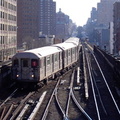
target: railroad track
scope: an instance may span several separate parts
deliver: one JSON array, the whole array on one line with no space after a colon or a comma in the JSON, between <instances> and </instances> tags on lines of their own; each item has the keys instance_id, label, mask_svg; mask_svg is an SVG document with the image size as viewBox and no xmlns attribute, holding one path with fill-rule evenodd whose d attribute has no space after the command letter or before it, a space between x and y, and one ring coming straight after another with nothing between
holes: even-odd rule
<instances>
[{"instance_id":1,"label":"railroad track","mask_svg":"<svg viewBox=\"0 0 120 120\"><path fill-rule=\"evenodd\" d=\"M72 117L74 117L74 119L79 119L83 118L85 119L92 120L91 118L85 111L80 104L80 101L79 103L77 99L78 95L80 99L79 90L79 86L77 92L79 92L75 95L74 93L76 92L74 89L74 83L75 81L77 85L77 80L74 80L78 77L76 76L75 75L75 69L71 76L70 75L64 78L69 78L67 79L61 78L57 83L53 91L48 103L44 112L42 116L41 120L48 120L46 119L52 120L54 116L54 119L63 120L61 119L66 120L73 119ZM76 108L76 115L72 116L73 110L73 109L75 110ZM56 108L53 108L53 106L54 102L55 103L54 107ZM82 114L81 115L81 116L78 115ZM76 96L77 95L77 98Z\"/></svg>"},{"instance_id":2,"label":"railroad track","mask_svg":"<svg viewBox=\"0 0 120 120\"><path fill-rule=\"evenodd\" d=\"M50 119L48 120L53 120L53 118L59 120L79 119L98 120L113 120L115 117L115 120L119 119L119 107L115 105L117 105L116 97L114 97L114 93L113 95L107 93L113 93L113 90L109 85L110 84L106 85L107 81L107 80L103 73L97 60L89 50L87 47L84 52L83 59L83 68L79 67L72 73L72 70L60 77L61 78L57 81L58 80L49 81L48 85L41 88L36 91L29 93L29 92L23 95L23 94L20 95L17 91L17 90L5 101L1 105L0 114L0 118L5 120L6 119L14 120L14 119L18 120L22 119L35 120L33 119L39 120L37 119L45 120ZM81 70L83 75L81 79L81 77ZM90 78L90 82L89 83L88 78ZM113 114L113 111L117 111L115 112ZM87 76L88 74L89 72L89 76ZM109 96L109 98L107 97L105 96ZM89 69L86 68L88 67ZM8 115L5 114L7 113Z\"/></svg>"},{"instance_id":3,"label":"railroad track","mask_svg":"<svg viewBox=\"0 0 120 120\"><path fill-rule=\"evenodd\" d=\"M20 98L16 99L17 96L20 95L19 91L20 90L16 89L9 95L11 96L9 96L4 100L0 106L0 112L1 110L0 114L1 112L0 117L0 119L3 120L8 120L8 119L12 120L16 119L16 117L22 109L26 102L30 97L31 96L35 93L33 92L29 92L29 94L21 96Z\"/></svg>"},{"instance_id":4,"label":"railroad track","mask_svg":"<svg viewBox=\"0 0 120 120\"><path fill-rule=\"evenodd\" d=\"M85 53L87 57L86 56L88 68L90 80L91 82L91 87L93 94L95 107L97 116L95 118L99 120L114 120L112 119L119 120L120 118L120 110L118 105L118 101L114 95L113 92L114 94L114 86L113 86L107 82L111 80L106 78L108 77L106 77L104 72L102 68L104 67L102 66L100 66L100 64L93 53L92 49L91 51L87 46L84 50L85 50Z\"/></svg>"}]
</instances>

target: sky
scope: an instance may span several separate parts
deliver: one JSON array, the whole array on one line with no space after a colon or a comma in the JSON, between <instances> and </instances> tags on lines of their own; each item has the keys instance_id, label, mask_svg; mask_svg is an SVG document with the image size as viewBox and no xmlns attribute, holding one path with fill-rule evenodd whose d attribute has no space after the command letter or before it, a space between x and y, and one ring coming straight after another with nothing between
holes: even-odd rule
<instances>
[{"instance_id":1,"label":"sky","mask_svg":"<svg viewBox=\"0 0 120 120\"><path fill-rule=\"evenodd\" d=\"M97 7L97 3L101 2L99 1L101 0L52 0L56 2L56 12L60 11L59 10L60 7L61 9L61 11L67 15L69 15L70 19L72 19L73 22L76 23L77 26L81 26L85 25L87 21L90 16L90 11L91 13L92 7L98 8Z\"/></svg>"}]
</instances>

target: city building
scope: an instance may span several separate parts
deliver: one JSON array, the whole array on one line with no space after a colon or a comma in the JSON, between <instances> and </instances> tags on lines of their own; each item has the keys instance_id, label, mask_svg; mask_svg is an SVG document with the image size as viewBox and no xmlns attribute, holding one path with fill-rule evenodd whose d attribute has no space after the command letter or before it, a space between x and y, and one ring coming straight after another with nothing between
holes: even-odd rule
<instances>
[{"instance_id":1,"label":"city building","mask_svg":"<svg viewBox=\"0 0 120 120\"><path fill-rule=\"evenodd\" d=\"M70 18L69 22L68 31L68 37L75 36L77 36L77 25L74 23L73 22Z\"/></svg>"},{"instance_id":2,"label":"city building","mask_svg":"<svg viewBox=\"0 0 120 120\"><path fill-rule=\"evenodd\" d=\"M47 35L55 35L56 31L56 2L55 2L52 0L40 0L40 20L39 18L40 26L39 24L40 28L40 32L42 32L42 34Z\"/></svg>"},{"instance_id":3,"label":"city building","mask_svg":"<svg viewBox=\"0 0 120 120\"><path fill-rule=\"evenodd\" d=\"M17 37L17 0L0 0L0 62L3 62L9 60L9 58L15 54L16 53Z\"/></svg>"},{"instance_id":4,"label":"city building","mask_svg":"<svg viewBox=\"0 0 120 120\"><path fill-rule=\"evenodd\" d=\"M110 22L109 28L110 32L110 39L109 44L110 50L110 54L113 54L114 44L114 29L113 22Z\"/></svg>"},{"instance_id":5,"label":"city building","mask_svg":"<svg viewBox=\"0 0 120 120\"><path fill-rule=\"evenodd\" d=\"M113 12L114 12L113 17L114 21L113 19L114 27L114 54L119 55L120 55L120 2L115 2L114 4L114 8Z\"/></svg>"},{"instance_id":6,"label":"city building","mask_svg":"<svg viewBox=\"0 0 120 120\"><path fill-rule=\"evenodd\" d=\"M114 21L113 20L113 5L116 1L120 1L120 0L101 0L101 2L97 4L97 23L98 25L103 24L107 26L108 27L110 22Z\"/></svg>"},{"instance_id":7,"label":"city building","mask_svg":"<svg viewBox=\"0 0 120 120\"><path fill-rule=\"evenodd\" d=\"M40 4L40 0L18 0L17 3L17 23L18 27L17 32L17 45L18 49L24 48L23 47L23 45L25 49L30 49L36 46L36 42L39 38L39 12Z\"/></svg>"},{"instance_id":8,"label":"city building","mask_svg":"<svg viewBox=\"0 0 120 120\"><path fill-rule=\"evenodd\" d=\"M91 13L91 21L93 22L97 21L97 9L94 7L93 6Z\"/></svg>"},{"instance_id":9,"label":"city building","mask_svg":"<svg viewBox=\"0 0 120 120\"><path fill-rule=\"evenodd\" d=\"M117 29L120 29L119 27L120 21L119 22L120 17L119 6L118 9L116 4L120 2L120 0L101 0L97 5L97 9L93 8L91 12L91 17L89 21L86 26L88 26L85 28L87 28L86 30L89 36L91 42L93 42L97 45L98 45L103 49L105 49L111 53L113 53L113 50L115 54L118 54L118 50L120 49L119 42L119 38L120 40L119 34L118 36L120 30ZM113 40L114 37L114 42ZM114 45L114 49L113 47ZM112 28L113 27L115 28Z\"/></svg>"},{"instance_id":10,"label":"city building","mask_svg":"<svg viewBox=\"0 0 120 120\"><path fill-rule=\"evenodd\" d=\"M43 34L39 36L38 44L41 44L41 47L45 46L49 46L54 44L55 40L55 35L43 35ZM41 43L41 41L42 41L42 42Z\"/></svg>"},{"instance_id":11,"label":"city building","mask_svg":"<svg viewBox=\"0 0 120 120\"><path fill-rule=\"evenodd\" d=\"M30 49L43 46L42 45L42 42L44 43L44 41L42 41L41 40L41 44L37 44L40 42L40 40L39 36L41 36L41 34L46 35L55 35L56 29L56 3L51 0L18 0L18 19L18 37L17 35L18 45L17 43L18 48Z\"/></svg>"},{"instance_id":12,"label":"city building","mask_svg":"<svg viewBox=\"0 0 120 120\"><path fill-rule=\"evenodd\" d=\"M69 16L64 14L61 10L61 9L58 10L60 11L56 13L56 37L60 39L65 39L68 35L69 37L68 33L69 34L68 30L69 26Z\"/></svg>"}]
</instances>

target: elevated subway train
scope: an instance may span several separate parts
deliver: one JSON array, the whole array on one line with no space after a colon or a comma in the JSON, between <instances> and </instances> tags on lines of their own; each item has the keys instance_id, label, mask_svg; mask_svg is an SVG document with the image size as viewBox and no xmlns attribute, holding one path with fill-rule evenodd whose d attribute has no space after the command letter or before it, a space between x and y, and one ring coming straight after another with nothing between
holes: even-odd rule
<instances>
[{"instance_id":1,"label":"elevated subway train","mask_svg":"<svg viewBox=\"0 0 120 120\"><path fill-rule=\"evenodd\" d=\"M25 51L20 53L16 53L12 58L12 79L17 82L24 83L37 83L41 81L43 81L45 84L49 78L54 78L57 74L62 72L64 70L69 68L75 64L77 62L79 53L80 46L79 43L79 38L72 37L72 38L67 39L64 43L56 44L49 46L33 49Z\"/></svg>"}]
</instances>

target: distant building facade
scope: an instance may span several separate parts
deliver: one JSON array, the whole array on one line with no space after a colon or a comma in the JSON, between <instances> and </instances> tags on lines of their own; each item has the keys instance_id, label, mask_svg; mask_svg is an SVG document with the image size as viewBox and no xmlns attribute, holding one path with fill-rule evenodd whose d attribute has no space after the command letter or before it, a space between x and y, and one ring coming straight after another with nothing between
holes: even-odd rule
<instances>
[{"instance_id":1,"label":"distant building facade","mask_svg":"<svg viewBox=\"0 0 120 120\"><path fill-rule=\"evenodd\" d=\"M113 19L114 27L114 54L120 55L120 2L116 2L115 4L114 2L114 8L113 12L114 11L113 17L114 21Z\"/></svg>"},{"instance_id":2,"label":"distant building facade","mask_svg":"<svg viewBox=\"0 0 120 120\"><path fill-rule=\"evenodd\" d=\"M110 32L110 39L109 43L110 49L110 54L113 54L114 44L114 33L113 35L114 31L114 27L113 22L110 22L109 28Z\"/></svg>"},{"instance_id":3,"label":"distant building facade","mask_svg":"<svg viewBox=\"0 0 120 120\"><path fill-rule=\"evenodd\" d=\"M55 2L52 0L40 0L40 20L39 18L40 26L39 24L40 28L40 32L42 32L42 34L49 35L55 35L56 31L56 2Z\"/></svg>"},{"instance_id":4,"label":"distant building facade","mask_svg":"<svg viewBox=\"0 0 120 120\"><path fill-rule=\"evenodd\" d=\"M0 0L0 61L4 61L9 60L10 57L16 53L17 39L17 0Z\"/></svg>"},{"instance_id":5,"label":"distant building facade","mask_svg":"<svg viewBox=\"0 0 120 120\"><path fill-rule=\"evenodd\" d=\"M97 18L97 23L98 25L103 24L107 26L109 26L109 23L113 21L113 5L116 1L120 1L120 0L101 0L101 2L97 4L97 15L98 13Z\"/></svg>"},{"instance_id":6,"label":"distant building facade","mask_svg":"<svg viewBox=\"0 0 120 120\"><path fill-rule=\"evenodd\" d=\"M68 37L69 32L68 34L69 20L69 16L64 14L61 10L61 9L58 10L60 11L56 13L56 37L60 39L65 39L66 37L67 35Z\"/></svg>"},{"instance_id":7,"label":"distant building facade","mask_svg":"<svg viewBox=\"0 0 120 120\"><path fill-rule=\"evenodd\" d=\"M42 34L47 35L55 35L56 29L56 3L51 0L18 0L18 19L18 35L17 40L18 38L18 45L17 43L18 48L22 48L24 46L25 49L31 49L36 47L40 47L42 46L42 42L41 45L37 43L41 43L40 42L39 36ZM43 42L44 44L44 41L40 41Z\"/></svg>"},{"instance_id":8,"label":"distant building facade","mask_svg":"<svg viewBox=\"0 0 120 120\"><path fill-rule=\"evenodd\" d=\"M93 22L97 20L97 9L94 7L93 6L91 13L91 21Z\"/></svg>"},{"instance_id":9,"label":"distant building facade","mask_svg":"<svg viewBox=\"0 0 120 120\"><path fill-rule=\"evenodd\" d=\"M30 49L34 46L32 46L33 43L35 47L35 42L38 40L39 36L39 15L40 1L38 0L18 0L17 3L18 8L17 11L17 20L18 24L17 39L18 43L17 41L17 46L18 48L22 48L24 46L27 48L25 49Z\"/></svg>"},{"instance_id":10,"label":"distant building facade","mask_svg":"<svg viewBox=\"0 0 120 120\"><path fill-rule=\"evenodd\" d=\"M97 9L93 8L91 12L91 18L89 19L89 23L87 23L87 30L86 30L89 35L90 38L92 42L93 42L97 45L98 45L103 49L105 49L111 53L117 54L119 53L120 55L120 40L119 42L120 36L120 18L120 11L119 13L120 8L118 4L119 4L120 0L101 0L97 5ZM97 16L96 18L96 14L97 12Z\"/></svg>"}]
</instances>

